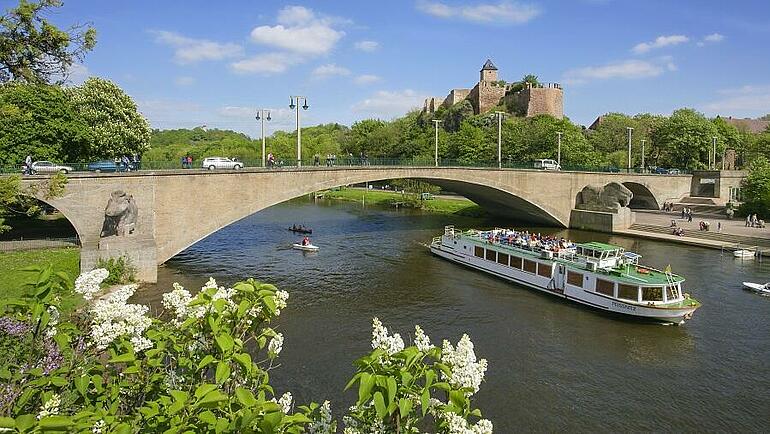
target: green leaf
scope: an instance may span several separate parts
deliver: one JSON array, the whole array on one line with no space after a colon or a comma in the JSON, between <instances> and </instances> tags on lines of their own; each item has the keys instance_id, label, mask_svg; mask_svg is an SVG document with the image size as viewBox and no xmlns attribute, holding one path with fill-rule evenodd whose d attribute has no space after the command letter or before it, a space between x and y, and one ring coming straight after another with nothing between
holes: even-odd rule
<instances>
[{"instance_id":1,"label":"green leaf","mask_svg":"<svg viewBox=\"0 0 770 434\"><path fill-rule=\"evenodd\" d=\"M198 371L199 370L216 360L212 355L206 355L199 363L197 367Z\"/></svg>"},{"instance_id":2,"label":"green leaf","mask_svg":"<svg viewBox=\"0 0 770 434\"><path fill-rule=\"evenodd\" d=\"M446 391L450 391L451 390L451 386L447 383L445 382L437 382L439 383L434 383L431 387Z\"/></svg>"},{"instance_id":3,"label":"green leaf","mask_svg":"<svg viewBox=\"0 0 770 434\"><path fill-rule=\"evenodd\" d=\"M470 412L470 415L478 418L482 418L482 414L480 409L477 408Z\"/></svg>"},{"instance_id":4,"label":"green leaf","mask_svg":"<svg viewBox=\"0 0 770 434\"><path fill-rule=\"evenodd\" d=\"M430 396L429 389L426 387L421 395L420 400L422 414L423 418L426 414L429 408L430 404Z\"/></svg>"},{"instance_id":5,"label":"green leaf","mask_svg":"<svg viewBox=\"0 0 770 434\"><path fill-rule=\"evenodd\" d=\"M215 415L211 411L207 410L198 415L198 419L210 426L215 425L217 421L217 419Z\"/></svg>"},{"instance_id":6,"label":"green leaf","mask_svg":"<svg viewBox=\"0 0 770 434\"><path fill-rule=\"evenodd\" d=\"M221 384L229 378L231 370L228 362L220 361L217 365L215 377L217 384Z\"/></svg>"},{"instance_id":7,"label":"green leaf","mask_svg":"<svg viewBox=\"0 0 770 434\"><path fill-rule=\"evenodd\" d=\"M63 430L67 428L73 424L72 420L68 417L64 416L51 416L40 419L39 423L39 427L45 430Z\"/></svg>"},{"instance_id":8,"label":"green leaf","mask_svg":"<svg viewBox=\"0 0 770 434\"><path fill-rule=\"evenodd\" d=\"M220 390L213 390L200 399L197 404L199 406L209 407L213 407L217 406L221 402L227 400L227 395L223 394Z\"/></svg>"},{"instance_id":9,"label":"green leaf","mask_svg":"<svg viewBox=\"0 0 770 434\"><path fill-rule=\"evenodd\" d=\"M0 417L0 428L6 428L10 430L16 426L16 422L13 418L7 417Z\"/></svg>"},{"instance_id":10,"label":"green leaf","mask_svg":"<svg viewBox=\"0 0 770 434\"><path fill-rule=\"evenodd\" d=\"M195 397L199 399L217 388L217 385L205 383L198 387L197 386L195 393L194 392Z\"/></svg>"},{"instance_id":11,"label":"green leaf","mask_svg":"<svg viewBox=\"0 0 770 434\"><path fill-rule=\"evenodd\" d=\"M135 360L135 356L133 352L129 352L114 357L109 360L108 363L126 363L131 362Z\"/></svg>"},{"instance_id":12,"label":"green leaf","mask_svg":"<svg viewBox=\"0 0 770 434\"><path fill-rule=\"evenodd\" d=\"M381 392L377 391L374 395L373 399L376 412L379 419L383 419L387 413L387 408L384 401L384 398Z\"/></svg>"},{"instance_id":13,"label":"green leaf","mask_svg":"<svg viewBox=\"0 0 770 434\"><path fill-rule=\"evenodd\" d=\"M387 381L387 385L388 397L387 403L390 405L395 399L397 391L397 385L395 379L391 377L388 377L386 381Z\"/></svg>"},{"instance_id":14,"label":"green leaf","mask_svg":"<svg viewBox=\"0 0 770 434\"><path fill-rule=\"evenodd\" d=\"M468 401L466 395L461 391L453 390L449 392L450 402L460 409L465 409Z\"/></svg>"},{"instance_id":15,"label":"green leaf","mask_svg":"<svg viewBox=\"0 0 770 434\"><path fill-rule=\"evenodd\" d=\"M73 378L73 382L76 388L81 395L85 397L87 396L88 386L90 382L90 377L83 375L82 376Z\"/></svg>"},{"instance_id":16,"label":"green leaf","mask_svg":"<svg viewBox=\"0 0 770 434\"><path fill-rule=\"evenodd\" d=\"M362 373L360 382L359 387L359 396L358 405L361 405L368 400L371 396L371 391L374 386L375 382L375 377L368 373Z\"/></svg>"},{"instance_id":17,"label":"green leaf","mask_svg":"<svg viewBox=\"0 0 770 434\"><path fill-rule=\"evenodd\" d=\"M231 351L234 345L234 341L230 335L226 334L220 334L215 337L215 341L221 352L225 353Z\"/></svg>"},{"instance_id":18,"label":"green leaf","mask_svg":"<svg viewBox=\"0 0 770 434\"><path fill-rule=\"evenodd\" d=\"M351 379L346 385L344 389L346 391L361 377L362 373L358 372L360 373L355 374Z\"/></svg>"},{"instance_id":19,"label":"green leaf","mask_svg":"<svg viewBox=\"0 0 770 434\"><path fill-rule=\"evenodd\" d=\"M250 373L252 369L252 360L250 354L246 353L236 353L233 357L242 367L247 373Z\"/></svg>"},{"instance_id":20,"label":"green leaf","mask_svg":"<svg viewBox=\"0 0 770 434\"><path fill-rule=\"evenodd\" d=\"M408 399L402 397L399 401L399 412L402 419L403 419L411 412L412 406L412 401Z\"/></svg>"},{"instance_id":21,"label":"green leaf","mask_svg":"<svg viewBox=\"0 0 770 434\"><path fill-rule=\"evenodd\" d=\"M62 387L68 384L69 382L64 378L60 376L54 376L49 378L50 384L54 384L53 385L58 387Z\"/></svg>"},{"instance_id":22,"label":"green leaf","mask_svg":"<svg viewBox=\"0 0 770 434\"><path fill-rule=\"evenodd\" d=\"M37 420L35 416L31 414L27 414L16 417L15 422L16 427L18 430L23 432L28 430L33 427Z\"/></svg>"},{"instance_id":23,"label":"green leaf","mask_svg":"<svg viewBox=\"0 0 770 434\"><path fill-rule=\"evenodd\" d=\"M243 406L248 407L254 406L257 402L252 392L246 389L238 386L235 390L235 394L237 399Z\"/></svg>"},{"instance_id":24,"label":"green leaf","mask_svg":"<svg viewBox=\"0 0 770 434\"><path fill-rule=\"evenodd\" d=\"M189 397L188 393L183 391L176 390L172 390L169 392L175 401L181 402L183 403L187 401Z\"/></svg>"}]
</instances>

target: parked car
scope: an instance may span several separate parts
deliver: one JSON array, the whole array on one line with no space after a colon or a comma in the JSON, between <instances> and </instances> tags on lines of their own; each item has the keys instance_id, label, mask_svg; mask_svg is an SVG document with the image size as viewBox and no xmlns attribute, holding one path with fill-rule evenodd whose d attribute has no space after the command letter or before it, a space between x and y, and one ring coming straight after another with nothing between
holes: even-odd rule
<instances>
[{"instance_id":1,"label":"parked car","mask_svg":"<svg viewBox=\"0 0 770 434\"><path fill-rule=\"evenodd\" d=\"M117 163L112 160L102 160L98 161L89 163L87 167L89 171L98 172L114 172L125 171L127 168L121 163Z\"/></svg>"},{"instance_id":2,"label":"parked car","mask_svg":"<svg viewBox=\"0 0 770 434\"><path fill-rule=\"evenodd\" d=\"M619 173L620 171L621 170L617 167L615 166L611 166L607 168L608 172L613 173Z\"/></svg>"},{"instance_id":3,"label":"parked car","mask_svg":"<svg viewBox=\"0 0 770 434\"><path fill-rule=\"evenodd\" d=\"M60 172L65 174L73 171L74 170L71 166L59 165L49 161L37 161L33 162L31 166L33 174L42 173L53 173Z\"/></svg>"},{"instance_id":4,"label":"parked car","mask_svg":"<svg viewBox=\"0 0 770 434\"><path fill-rule=\"evenodd\" d=\"M561 170L561 166L555 161L551 159L539 159L534 161L534 168L544 170Z\"/></svg>"},{"instance_id":5,"label":"parked car","mask_svg":"<svg viewBox=\"0 0 770 434\"><path fill-rule=\"evenodd\" d=\"M243 162L233 159L221 157L208 157L203 159L201 166L202 168L210 170L221 169L231 169L238 170L244 167Z\"/></svg>"},{"instance_id":6,"label":"parked car","mask_svg":"<svg viewBox=\"0 0 770 434\"><path fill-rule=\"evenodd\" d=\"M668 174L673 175L680 175L681 173L682 172L678 169L674 168L668 170Z\"/></svg>"},{"instance_id":7,"label":"parked car","mask_svg":"<svg viewBox=\"0 0 770 434\"><path fill-rule=\"evenodd\" d=\"M670 172L665 168L661 167L657 167L654 169L654 173L657 174L667 174Z\"/></svg>"}]
</instances>

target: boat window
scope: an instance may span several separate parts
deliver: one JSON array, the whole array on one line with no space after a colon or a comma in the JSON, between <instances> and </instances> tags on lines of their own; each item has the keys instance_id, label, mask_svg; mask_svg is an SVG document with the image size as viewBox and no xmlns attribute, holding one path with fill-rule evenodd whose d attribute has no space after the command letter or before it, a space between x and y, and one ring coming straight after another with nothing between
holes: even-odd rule
<instances>
[{"instance_id":1,"label":"boat window","mask_svg":"<svg viewBox=\"0 0 770 434\"><path fill-rule=\"evenodd\" d=\"M663 287L642 287L642 301L663 301Z\"/></svg>"},{"instance_id":2,"label":"boat window","mask_svg":"<svg viewBox=\"0 0 770 434\"><path fill-rule=\"evenodd\" d=\"M537 274L541 276L550 278L552 274L552 266L548 264L538 263L538 267Z\"/></svg>"},{"instance_id":3,"label":"boat window","mask_svg":"<svg viewBox=\"0 0 770 434\"><path fill-rule=\"evenodd\" d=\"M486 259L492 261L496 261L496 251L489 249L487 249L486 252Z\"/></svg>"},{"instance_id":4,"label":"boat window","mask_svg":"<svg viewBox=\"0 0 770 434\"><path fill-rule=\"evenodd\" d=\"M574 272L572 271L568 271L567 280L567 282L571 285L576 286L582 288L583 286L583 274Z\"/></svg>"},{"instance_id":5,"label":"boat window","mask_svg":"<svg viewBox=\"0 0 770 434\"><path fill-rule=\"evenodd\" d=\"M671 285L666 287L667 294L667 298L669 301L675 299L679 298L679 293L676 286Z\"/></svg>"},{"instance_id":6,"label":"boat window","mask_svg":"<svg viewBox=\"0 0 770 434\"><path fill-rule=\"evenodd\" d=\"M515 256L511 256L510 259L510 266L512 267L520 270L522 267L522 258Z\"/></svg>"},{"instance_id":7,"label":"boat window","mask_svg":"<svg viewBox=\"0 0 770 434\"><path fill-rule=\"evenodd\" d=\"M638 301L638 293L639 291L637 286L628 285L624 284L618 284L618 298L626 299L629 300Z\"/></svg>"},{"instance_id":8,"label":"boat window","mask_svg":"<svg viewBox=\"0 0 770 434\"><path fill-rule=\"evenodd\" d=\"M581 247L577 247L576 252L576 254L581 255L583 255L583 248Z\"/></svg>"},{"instance_id":9,"label":"boat window","mask_svg":"<svg viewBox=\"0 0 770 434\"><path fill-rule=\"evenodd\" d=\"M498 252L497 262L499 263L507 266L509 262L509 256L508 254L500 253Z\"/></svg>"},{"instance_id":10,"label":"boat window","mask_svg":"<svg viewBox=\"0 0 770 434\"><path fill-rule=\"evenodd\" d=\"M474 253L476 257L480 257L483 258L484 256L484 248L477 246L475 246Z\"/></svg>"},{"instance_id":11,"label":"boat window","mask_svg":"<svg viewBox=\"0 0 770 434\"><path fill-rule=\"evenodd\" d=\"M537 263L533 261L525 259L524 259L523 263L523 267L524 271L535 274L536 273Z\"/></svg>"},{"instance_id":12,"label":"boat window","mask_svg":"<svg viewBox=\"0 0 770 434\"><path fill-rule=\"evenodd\" d=\"M606 295L610 296L614 296L614 282L612 282L600 279L597 279L595 288L596 292Z\"/></svg>"}]
</instances>

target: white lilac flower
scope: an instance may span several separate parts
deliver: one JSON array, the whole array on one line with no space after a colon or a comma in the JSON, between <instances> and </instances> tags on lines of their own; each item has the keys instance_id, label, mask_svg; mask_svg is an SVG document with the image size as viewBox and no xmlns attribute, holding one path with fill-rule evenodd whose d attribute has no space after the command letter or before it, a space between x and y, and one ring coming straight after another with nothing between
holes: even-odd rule
<instances>
[{"instance_id":1,"label":"white lilac flower","mask_svg":"<svg viewBox=\"0 0 770 434\"><path fill-rule=\"evenodd\" d=\"M441 413L440 417L448 423L448 434L493 434L493 426L490 420L485 419L481 419L474 425L470 425L463 417L451 412L444 413Z\"/></svg>"},{"instance_id":2,"label":"white lilac flower","mask_svg":"<svg viewBox=\"0 0 770 434\"><path fill-rule=\"evenodd\" d=\"M55 327L47 327L44 332L44 336L49 339L52 339L58 332L57 328Z\"/></svg>"},{"instance_id":3,"label":"white lilac flower","mask_svg":"<svg viewBox=\"0 0 770 434\"><path fill-rule=\"evenodd\" d=\"M372 322L372 342L371 344L373 349L381 349L389 355L392 355L404 349L404 342L398 333L393 334L392 336L388 335L388 331L386 327L383 326L379 319L375 317Z\"/></svg>"},{"instance_id":4,"label":"white lilac flower","mask_svg":"<svg viewBox=\"0 0 770 434\"><path fill-rule=\"evenodd\" d=\"M210 289L214 289L218 288L218 287L217 283L213 277L210 277L206 283L202 288L202 290Z\"/></svg>"},{"instance_id":5,"label":"white lilac flower","mask_svg":"<svg viewBox=\"0 0 770 434\"><path fill-rule=\"evenodd\" d=\"M177 283L173 284L174 289L170 292L163 294L162 299L162 304L165 309L175 312L176 318L171 321L174 325L179 325L187 319L193 317L198 318L202 318L205 313L205 307L201 306L189 306L193 298L190 293Z\"/></svg>"},{"instance_id":6,"label":"white lilac flower","mask_svg":"<svg viewBox=\"0 0 770 434\"><path fill-rule=\"evenodd\" d=\"M46 309L49 314L50 318L48 323L49 324L47 325L52 327L57 325L59 321L60 317L60 313L56 307L54 306L50 306Z\"/></svg>"},{"instance_id":7,"label":"white lilac flower","mask_svg":"<svg viewBox=\"0 0 770 434\"><path fill-rule=\"evenodd\" d=\"M43 405L40 410L37 416L37 419L41 419L48 416L55 415L59 413L59 407L61 403L60 396L57 394L53 394Z\"/></svg>"},{"instance_id":8,"label":"white lilac flower","mask_svg":"<svg viewBox=\"0 0 770 434\"><path fill-rule=\"evenodd\" d=\"M284 339L282 333L277 333L271 340L268 345L268 352L271 357L277 356L281 352Z\"/></svg>"},{"instance_id":9,"label":"white lilac flower","mask_svg":"<svg viewBox=\"0 0 770 434\"><path fill-rule=\"evenodd\" d=\"M444 340L441 355L441 362L448 365L451 371L451 375L442 374L442 378L449 382L453 387L460 388L470 388L474 391L467 394L471 395L477 392L487 369L487 363L486 359L481 359L477 361L473 344L467 334L464 334L458 343L456 350L449 341Z\"/></svg>"},{"instance_id":10,"label":"white lilac flower","mask_svg":"<svg viewBox=\"0 0 770 434\"><path fill-rule=\"evenodd\" d=\"M86 273L81 274L75 281L75 292L81 294L85 300L91 300L97 292L99 292L101 283L109 276L109 272L103 268L99 268Z\"/></svg>"},{"instance_id":11,"label":"white lilac flower","mask_svg":"<svg viewBox=\"0 0 770 434\"><path fill-rule=\"evenodd\" d=\"M92 428L92 433L95 434L102 434L105 427L105 421L100 419L100 420L95 423Z\"/></svg>"},{"instance_id":12,"label":"white lilac flower","mask_svg":"<svg viewBox=\"0 0 770 434\"><path fill-rule=\"evenodd\" d=\"M274 302L276 307L275 312L276 317L280 315L282 309L286 308L287 304L287 301L289 297L289 292L282 290L277 290L274 298Z\"/></svg>"},{"instance_id":13,"label":"white lilac flower","mask_svg":"<svg viewBox=\"0 0 770 434\"><path fill-rule=\"evenodd\" d=\"M136 285L127 285L101 299L95 301L91 307L90 312L92 318L91 331L91 342L100 351L105 349L116 339L122 336L128 336L137 347L135 351L141 351L150 347L152 343L141 335L151 325L152 320L144 315L150 310L146 306L126 303L137 287Z\"/></svg>"},{"instance_id":14,"label":"white lilac flower","mask_svg":"<svg viewBox=\"0 0 770 434\"><path fill-rule=\"evenodd\" d=\"M309 434L331 434L336 432L336 428L332 421L332 416L330 407L330 403L327 399L319 408L319 419L312 421L308 426L308 430Z\"/></svg>"},{"instance_id":15,"label":"white lilac flower","mask_svg":"<svg viewBox=\"0 0 770 434\"><path fill-rule=\"evenodd\" d=\"M415 337L414 342L419 351L426 352L435 347L430 343L430 338L426 335L419 325L415 325Z\"/></svg>"},{"instance_id":16,"label":"white lilac flower","mask_svg":"<svg viewBox=\"0 0 770 434\"><path fill-rule=\"evenodd\" d=\"M283 414L290 414L292 406L292 399L293 401L292 395L290 392L286 392L278 399L277 403L282 407Z\"/></svg>"}]
</instances>

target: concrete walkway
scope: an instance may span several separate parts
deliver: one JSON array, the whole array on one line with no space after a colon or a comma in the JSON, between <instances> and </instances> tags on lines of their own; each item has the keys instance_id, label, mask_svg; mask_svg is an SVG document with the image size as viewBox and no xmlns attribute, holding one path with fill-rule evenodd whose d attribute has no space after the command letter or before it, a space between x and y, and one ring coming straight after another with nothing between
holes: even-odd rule
<instances>
[{"instance_id":1,"label":"concrete walkway","mask_svg":"<svg viewBox=\"0 0 770 434\"><path fill-rule=\"evenodd\" d=\"M654 225L667 227L671 227L671 221L675 219L677 226L684 229L686 233L692 231L699 231L699 221L706 221L710 223L710 232L736 235L745 237L764 238L770 240L770 224L765 228L754 228L745 226L745 218L735 218L731 220L714 216L694 216L692 222L688 222L681 218L681 213L643 210L636 210L636 223L641 224ZM721 231L717 228L721 222Z\"/></svg>"}]
</instances>

